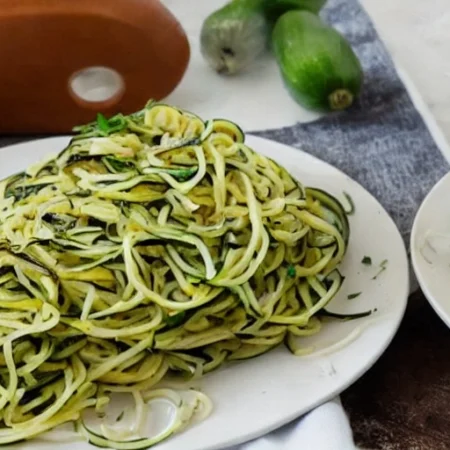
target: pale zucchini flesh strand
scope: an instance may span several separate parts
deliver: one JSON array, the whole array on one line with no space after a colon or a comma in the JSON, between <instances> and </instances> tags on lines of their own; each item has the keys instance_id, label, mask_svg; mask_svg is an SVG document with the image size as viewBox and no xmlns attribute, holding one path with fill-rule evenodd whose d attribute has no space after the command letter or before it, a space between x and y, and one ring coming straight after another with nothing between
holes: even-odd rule
<instances>
[{"instance_id":1,"label":"pale zucchini flesh strand","mask_svg":"<svg viewBox=\"0 0 450 450\"><path fill-rule=\"evenodd\" d=\"M177 373L184 378L197 378L231 360L240 360L258 356L285 342L292 352L300 355L306 351L294 341L321 331L320 314L338 292L343 279L337 269L347 250L349 227L345 212L339 202L325 191L304 187L281 166L244 145L245 135L237 125L222 118L205 122L195 115L167 105L151 102L144 110L126 117L120 115L81 127L81 133L56 157L3 181L0 190L0 388L0 445L30 439L67 422L76 422L78 430L93 446L129 450L148 448L211 414L212 403L202 392L158 388ZM83 411L91 407L99 414L106 412L111 395L131 393L135 402L135 426L128 428L106 422L96 431L84 419ZM145 414L159 397L171 402L177 410L175 419L160 436L145 436Z\"/></svg>"}]
</instances>

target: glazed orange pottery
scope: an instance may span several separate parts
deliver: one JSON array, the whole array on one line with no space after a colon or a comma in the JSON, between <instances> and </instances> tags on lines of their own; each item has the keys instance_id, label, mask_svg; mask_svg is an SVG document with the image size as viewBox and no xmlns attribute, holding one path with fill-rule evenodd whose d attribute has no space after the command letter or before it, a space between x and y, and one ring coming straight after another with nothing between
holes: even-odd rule
<instances>
[{"instance_id":1,"label":"glazed orange pottery","mask_svg":"<svg viewBox=\"0 0 450 450\"><path fill-rule=\"evenodd\" d=\"M0 133L63 133L71 131L73 127L93 120L99 111L108 116L118 112L129 113L141 109L149 99L160 100L172 92L182 79L189 61L190 51L187 37L175 17L157 0L0 0Z\"/></svg>"}]
</instances>

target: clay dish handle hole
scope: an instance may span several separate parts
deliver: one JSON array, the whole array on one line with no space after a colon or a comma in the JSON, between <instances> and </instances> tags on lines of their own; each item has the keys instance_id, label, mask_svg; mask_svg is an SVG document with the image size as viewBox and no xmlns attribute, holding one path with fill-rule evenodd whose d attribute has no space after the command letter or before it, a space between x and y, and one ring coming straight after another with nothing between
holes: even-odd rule
<instances>
[{"instance_id":1,"label":"clay dish handle hole","mask_svg":"<svg viewBox=\"0 0 450 450\"><path fill-rule=\"evenodd\" d=\"M109 67L97 66L85 68L74 73L69 79L68 86L71 96L77 104L84 108L100 111L113 107L120 101L125 91L125 85L123 77L115 70Z\"/></svg>"}]
</instances>

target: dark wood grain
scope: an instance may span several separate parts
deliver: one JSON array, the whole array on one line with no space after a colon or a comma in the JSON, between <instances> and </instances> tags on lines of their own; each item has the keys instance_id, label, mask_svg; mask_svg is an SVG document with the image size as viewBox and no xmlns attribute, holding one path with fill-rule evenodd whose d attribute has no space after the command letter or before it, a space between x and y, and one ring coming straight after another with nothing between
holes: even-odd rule
<instances>
[{"instance_id":1,"label":"dark wood grain","mask_svg":"<svg viewBox=\"0 0 450 450\"><path fill-rule=\"evenodd\" d=\"M361 379L342 395L344 406L349 414L357 443L361 447L377 450L441 450L450 449L450 331L434 312L420 292L412 297L404 320L392 344L374 367Z\"/></svg>"}]
</instances>

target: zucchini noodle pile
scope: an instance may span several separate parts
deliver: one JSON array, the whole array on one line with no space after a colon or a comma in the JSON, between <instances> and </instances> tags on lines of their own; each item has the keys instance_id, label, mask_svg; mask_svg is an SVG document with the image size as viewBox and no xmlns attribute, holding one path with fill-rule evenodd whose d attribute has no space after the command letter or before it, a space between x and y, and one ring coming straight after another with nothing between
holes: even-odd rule
<instances>
[{"instance_id":1,"label":"zucchini noodle pile","mask_svg":"<svg viewBox=\"0 0 450 450\"><path fill-rule=\"evenodd\" d=\"M337 268L345 255L349 234L348 220L340 202L322 190L304 187L275 162L244 145L245 136L238 126L226 120L203 121L193 114L151 101L143 110L129 116L118 115L108 120L99 114L97 122L78 128L68 147L59 154L0 182L0 197L0 445L31 438L66 422L75 421L80 432L96 446L123 449L147 448L185 427L191 420L204 418L212 409L209 400L201 392L151 388L171 375L196 378L217 368L226 361L241 360L260 355L284 342L293 354L300 355L306 352L297 338L320 332L320 315L341 286L342 278ZM156 397L165 397L179 407L174 423L161 435L151 438L142 437L137 429L120 433L104 425L100 434L86 427L81 413L89 407L104 415L112 393L128 393L136 399L136 423L142 422L146 404Z\"/></svg>"}]
</instances>

